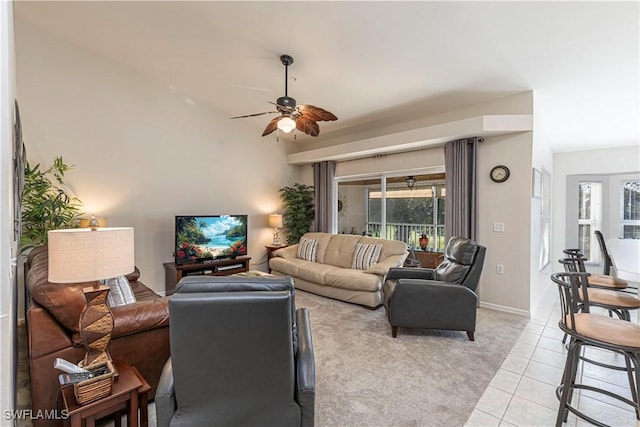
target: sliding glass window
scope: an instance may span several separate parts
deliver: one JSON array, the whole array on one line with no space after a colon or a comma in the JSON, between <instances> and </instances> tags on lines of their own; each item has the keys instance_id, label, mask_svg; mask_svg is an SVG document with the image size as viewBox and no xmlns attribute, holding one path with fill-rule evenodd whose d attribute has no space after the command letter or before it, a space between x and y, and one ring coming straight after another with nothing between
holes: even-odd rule
<instances>
[{"instance_id":1,"label":"sliding glass window","mask_svg":"<svg viewBox=\"0 0 640 427\"><path fill-rule=\"evenodd\" d=\"M434 174L430 175L408 176L371 179L338 183L338 232L367 235L371 236L403 241L411 247L420 247L420 237L424 235L422 242L428 241L425 250L440 252L444 251L444 209L446 193L443 174Z\"/></svg>"}]
</instances>

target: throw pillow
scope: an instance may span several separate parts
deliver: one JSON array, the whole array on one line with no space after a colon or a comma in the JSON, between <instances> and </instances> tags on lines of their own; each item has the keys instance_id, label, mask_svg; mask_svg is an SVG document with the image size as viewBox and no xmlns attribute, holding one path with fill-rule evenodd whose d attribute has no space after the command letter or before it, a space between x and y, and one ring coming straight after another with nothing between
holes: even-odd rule
<instances>
[{"instance_id":1,"label":"throw pillow","mask_svg":"<svg viewBox=\"0 0 640 427\"><path fill-rule=\"evenodd\" d=\"M382 244L368 244L358 243L354 252L352 260L352 269L364 270L370 267L378 262L382 248Z\"/></svg>"},{"instance_id":2,"label":"throw pillow","mask_svg":"<svg viewBox=\"0 0 640 427\"><path fill-rule=\"evenodd\" d=\"M107 302L110 307L113 307L137 302L130 284L126 276L118 276L118 277L102 280L99 283L110 286L110 291L107 297Z\"/></svg>"},{"instance_id":3,"label":"throw pillow","mask_svg":"<svg viewBox=\"0 0 640 427\"><path fill-rule=\"evenodd\" d=\"M315 262L318 245L318 239L310 239L302 237L300 240L297 253L297 257L305 260Z\"/></svg>"}]
</instances>

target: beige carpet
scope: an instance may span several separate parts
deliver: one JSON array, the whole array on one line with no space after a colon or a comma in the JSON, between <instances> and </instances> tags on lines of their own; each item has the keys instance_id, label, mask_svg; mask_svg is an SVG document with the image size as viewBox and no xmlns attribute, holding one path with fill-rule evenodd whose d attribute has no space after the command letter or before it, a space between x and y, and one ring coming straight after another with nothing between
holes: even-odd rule
<instances>
[{"instance_id":1,"label":"beige carpet","mask_svg":"<svg viewBox=\"0 0 640 427\"><path fill-rule=\"evenodd\" d=\"M520 334L529 319L523 317L479 308L475 342L469 341L465 332L400 329L397 338L393 339L382 307L374 311L307 293L303 291L296 291L296 306L309 307L316 360L316 427L393 426L462 426ZM155 425L155 411L152 403L150 410L152 421L151 426ZM21 405L25 405L24 388L20 391Z\"/></svg>"},{"instance_id":2,"label":"beige carpet","mask_svg":"<svg viewBox=\"0 0 640 427\"><path fill-rule=\"evenodd\" d=\"M484 309L479 309L475 342L469 341L465 332L400 329L397 338L393 339L383 308L373 311L298 291L296 298L297 307L309 307L316 360L316 426L459 426L463 425L529 319L523 317Z\"/></svg>"}]
</instances>

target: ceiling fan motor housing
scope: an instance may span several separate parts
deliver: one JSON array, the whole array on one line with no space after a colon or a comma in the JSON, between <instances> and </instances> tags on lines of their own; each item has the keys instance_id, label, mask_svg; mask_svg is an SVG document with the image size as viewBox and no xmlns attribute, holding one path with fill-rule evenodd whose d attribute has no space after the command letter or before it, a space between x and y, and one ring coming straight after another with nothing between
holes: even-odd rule
<instances>
[{"instance_id":1,"label":"ceiling fan motor housing","mask_svg":"<svg viewBox=\"0 0 640 427\"><path fill-rule=\"evenodd\" d=\"M288 55L285 54L280 56L280 59L283 65L286 67L290 65L294 62L293 58L289 55Z\"/></svg>"},{"instance_id":2,"label":"ceiling fan motor housing","mask_svg":"<svg viewBox=\"0 0 640 427\"><path fill-rule=\"evenodd\" d=\"M296 106L296 100L291 97L286 96L282 97L277 98L277 105L293 110Z\"/></svg>"}]
</instances>

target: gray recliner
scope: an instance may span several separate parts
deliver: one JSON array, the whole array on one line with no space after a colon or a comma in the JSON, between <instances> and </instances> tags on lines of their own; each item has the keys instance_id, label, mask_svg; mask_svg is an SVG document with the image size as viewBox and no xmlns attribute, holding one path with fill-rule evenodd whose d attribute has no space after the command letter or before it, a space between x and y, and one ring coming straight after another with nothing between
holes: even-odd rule
<instances>
[{"instance_id":1,"label":"gray recliner","mask_svg":"<svg viewBox=\"0 0 640 427\"><path fill-rule=\"evenodd\" d=\"M398 327L455 330L466 330L469 339L473 341L476 323L476 313L478 300L476 291L483 266L486 248L469 239L454 236L450 238L445 250L443 262L434 269L414 268L391 268L383 286L383 302L389 322L392 328L392 336L397 337Z\"/></svg>"},{"instance_id":2,"label":"gray recliner","mask_svg":"<svg viewBox=\"0 0 640 427\"><path fill-rule=\"evenodd\" d=\"M164 368L155 397L158 426L214 427L218 426L314 426L315 364L308 309L295 309L293 280L289 277L187 277L181 280L169 303L171 356Z\"/></svg>"}]
</instances>

